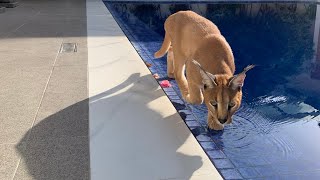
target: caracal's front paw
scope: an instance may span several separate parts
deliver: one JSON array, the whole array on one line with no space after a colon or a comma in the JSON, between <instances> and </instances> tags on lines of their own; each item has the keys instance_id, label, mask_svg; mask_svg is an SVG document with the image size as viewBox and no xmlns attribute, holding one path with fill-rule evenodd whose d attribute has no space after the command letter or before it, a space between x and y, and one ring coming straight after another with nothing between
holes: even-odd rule
<instances>
[{"instance_id":1,"label":"caracal's front paw","mask_svg":"<svg viewBox=\"0 0 320 180\"><path fill-rule=\"evenodd\" d=\"M191 96L189 93L186 97L186 101L191 104L194 104L199 105L203 103L204 102L200 99L191 98Z\"/></svg>"},{"instance_id":2,"label":"caracal's front paw","mask_svg":"<svg viewBox=\"0 0 320 180\"><path fill-rule=\"evenodd\" d=\"M184 101L188 102L187 98L188 94L189 93L185 93L181 92L182 97Z\"/></svg>"},{"instance_id":3,"label":"caracal's front paw","mask_svg":"<svg viewBox=\"0 0 320 180\"><path fill-rule=\"evenodd\" d=\"M157 51L158 52L154 53L154 58L158 58L162 57L161 52Z\"/></svg>"},{"instance_id":4,"label":"caracal's front paw","mask_svg":"<svg viewBox=\"0 0 320 180\"><path fill-rule=\"evenodd\" d=\"M210 129L217 130L223 130L224 129L224 125L219 122L208 122L208 125Z\"/></svg>"},{"instance_id":5,"label":"caracal's front paw","mask_svg":"<svg viewBox=\"0 0 320 180\"><path fill-rule=\"evenodd\" d=\"M191 98L189 93L186 97L185 101L186 99L186 103L187 102L191 104L192 104Z\"/></svg>"},{"instance_id":6,"label":"caracal's front paw","mask_svg":"<svg viewBox=\"0 0 320 180\"><path fill-rule=\"evenodd\" d=\"M167 76L172 79L176 78L174 77L174 73L167 73Z\"/></svg>"}]
</instances>

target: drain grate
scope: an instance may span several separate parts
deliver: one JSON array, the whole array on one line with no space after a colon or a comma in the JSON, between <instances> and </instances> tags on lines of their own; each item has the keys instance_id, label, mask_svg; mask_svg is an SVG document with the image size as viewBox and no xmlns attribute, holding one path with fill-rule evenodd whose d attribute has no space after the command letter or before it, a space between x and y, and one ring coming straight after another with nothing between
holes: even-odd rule
<instances>
[{"instance_id":1,"label":"drain grate","mask_svg":"<svg viewBox=\"0 0 320 180\"><path fill-rule=\"evenodd\" d=\"M59 53L68 53L77 52L77 44L75 43L62 43L62 45L61 45Z\"/></svg>"}]
</instances>

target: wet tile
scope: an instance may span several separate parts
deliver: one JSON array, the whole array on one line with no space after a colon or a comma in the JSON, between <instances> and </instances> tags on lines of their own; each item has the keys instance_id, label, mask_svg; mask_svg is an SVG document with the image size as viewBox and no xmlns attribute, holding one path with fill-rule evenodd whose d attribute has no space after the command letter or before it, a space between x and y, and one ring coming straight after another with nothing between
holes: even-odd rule
<instances>
[{"instance_id":1,"label":"wet tile","mask_svg":"<svg viewBox=\"0 0 320 180\"><path fill-rule=\"evenodd\" d=\"M186 115L185 120L188 121L192 121L196 120L195 116L193 115Z\"/></svg>"},{"instance_id":2,"label":"wet tile","mask_svg":"<svg viewBox=\"0 0 320 180\"><path fill-rule=\"evenodd\" d=\"M200 134L196 136L196 138L197 140L202 142L207 141L212 141L210 137L205 134Z\"/></svg>"},{"instance_id":3,"label":"wet tile","mask_svg":"<svg viewBox=\"0 0 320 180\"><path fill-rule=\"evenodd\" d=\"M275 166L273 168L274 170L281 174L286 174L291 173L295 171L293 167L293 164L287 163L283 163L279 164L275 164Z\"/></svg>"},{"instance_id":4,"label":"wet tile","mask_svg":"<svg viewBox=\"0 0 320 180\"><path fill-rule=\"evenodd\" d=\"M204 127L200 126L198 127L190 127L192 134L196 137L202 134L205 135L206 135L206 132ZM210 141L211 143L211 140Z\"/></svg>"},{"instance_id":5,"label":"wet tile","mask_svg":"<svg viewBox=\"0 0 320 180\"><path fill-rule=\"evenodd\" d=\"M314 178L312 178L312 176L307 177L309 176L307 176L303 177L303 175L299 175L295 174L296 175L292 174L294 175L284 175L274 176L270 177L270 179L277 180L305 180L303 179L310 180L315 179L315 180L319 178L320 176L318 176Z\"/></svg>"},{"instance_id":6,"label":"wet tile","mask_svg":"<svg viewBox=\"0 0 320 180\"><path fill-rule=\"evenodd\" d=\"M179 113L183 113L187 115L191 115L192 112L189 110L179 110Z\"/></svg>"},{"instance_id":7,"label":"wet tile","mask_svg":"<svg viewBox=\"0 0 320 180\"><path fill-rule=\"evenodd\" d=\"M217 149L217 147L215 143L213 142L200 142L200 144L206 151L209 150L213 150Z\"/></svg>"},{"instance_id":8,"label":"wet tile","mask_svg":"<svg viewBox=\"0 0 320 180\"><path fill-rule=\"evenodd\" d=\"M253 167L249 167L247 168L238 168L238 170L240 173L244 178L250 178L259 177L260 175Z\"/></svg>"},{"instance_id":9,"label":"wet tile","mask_svg":"<svg viewBox=\"0 0 320 180\"><path fill-rule=\"evenodd\" d=\"M212 151L207 151L207 153L211 159L221 159L226 158L225 154L220 150L210 150Z\"/></svg>"},{"instance_id":10,"label":"wet tile","mask_svg":"<svg viewBox=\"0 0 320 180\"><path fill-rule=\"evenodd\" d=\"M247 179L250 180L268 180L265 178L249 178L251 179ZM276 179L271 179L273 180L277 180L276 177L271 177Z\"/></svg>"},{"instance_id":11,"label":"wet tile","mask_svg":"<svg viewBox=\"0 0 320 180\"><path fill-rule=\"evenodd\" d=\"M279 163L274 164L273 167L274 171L278 172L280 174L300 173L303 173L310 170L310 166L314 167L315 169L319 169L319 163L318 163L311 161L304 160L300 159L302 160L291 160Z\"/></svg>"},{"instance_id":12,"label":"wet tile","mask_svg":"<svg viewBox=\"0 0 320 180\"><path fill-rule=\"evenodd\" d=\"M268 165L269 164L265 159L264 157L255 157L257 158L252 158L248 159L251 165L253 166L257 166Z\"/></svg>"},{"instance_id":13,"label":"wet tile","mask_svg":"<svg viewBox=\"0 0 320 180\"><path fill-rule=\"evenodd\" d=\"M216 168L221 169L225 169L234 168L234 166L231 162L230 160L226 159L215 159L214 162Z\"/></svg>"},{"instance_id":14,"label":"wet tile","mask_svg":"<svg viewBox=\"0 0 320 180\"><path fill-rule=\"evenodd\" d=\"M201 125L196 121L186 121L186 124L190 127L196 127Z\"/></svg>"},{"instance_id":15,"label":"wet tile","mask_svg":"<svg viewBox=\"0 0 320 180\"><path fill-rule=\"evenodd\" d=\"M243 179L241 175L234 169L226 169L224 170L220 170L220 171L222 175L226 180L233 179Z\"/></svg>"},{"instance_id":16,"label":"wet tile","mask_svg":"<svg viewBox=\"0 0 320 180\"><path fill-rule=\"evenodd\" d=\"M169 95L169 98L173 100L180 100L180 97L176 95Z\"/></svg>"},{"instance_id":17,"label":"wet tile","mask_svg":"<svg viewBox=\"0 0 320 180\"><path fill-rule=\"evenodd\" d=\"M274 169L269 166L261 166L259 167L255 167L255 169L260 175L261 176L265 176L265 177L277 175L277 173L278 172L274 171Z\"/></svg>"},{"instance_id":18,"label":"wet tile","mask_svg":"<svg viewBox=\"0 0 320 180\"><path fill-rule=\"evenodd\" d=\"M300 175L299 177L304 180L305 179L311 180L315 179L313 180L318 180L320 176L320 170L317 171L305 173Z\"/></svg>"},{"instance_id":19,"label":"wet tile","mask_svg":"<svg viewBox=\"0 0 320 180\"><path fill-rule=\"evenodd\" d=\"M249 160L244 158L245 159L236 158L232 158L230 159L235 166L239 168L242 167L252 166L251 165Z\"/></svg>"},{"instance_id":20,"label":"wet tile","mask_svg":"<svg viewBox=\"0 0 320 180\"><path fill-rule=\"evenodd\" d=\"M171 100L171 101L173 105L178 111L181 110L185 109L186 107L186 105L182 102L184 101L178 100Z\"/></svg>"}]
</instances>

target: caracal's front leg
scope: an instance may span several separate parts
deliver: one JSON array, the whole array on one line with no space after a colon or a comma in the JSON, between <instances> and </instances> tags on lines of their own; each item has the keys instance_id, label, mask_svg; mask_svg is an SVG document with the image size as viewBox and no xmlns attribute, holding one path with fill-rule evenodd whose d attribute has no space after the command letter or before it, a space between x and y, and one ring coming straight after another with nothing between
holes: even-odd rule
<instances>
[{"instance_id":1,"label":"caracal's front leg","mask_svg":"<svg viewBox=\"0 0 320 180\"><path fill-rule=\"evenodd\" d=\"M185 67L185 57L178 53L174 49L174 58L175 58L173 63L174 65L174 75L177 83L179 87L181 93L184 99L186 100L186 96L188 95L188 85L187 80L184 73Z\"/></svg>"},{"instance_id":2,"label":"caracal's front leg","mask_svg":"<svg viewBox=\"0 0 320 180\"><path fill-rule=\"evenodd\" d=\"M192 67L193 63L191 61L187 61L186 66L186 71L188 86L189 89L188 90L189 94L186 97L186 101L191 104L202 104L204 99L201 89L201 86L200 86L195 78L197 74L196 73Z\"/></svg>"},{"instance_id":3,"label":"caracal's front leg","mask_svg":"<svg viewBox=\"0 0 320 180\"><path fill-rule=\"evenodd\" d=\"M208 117L207 122L210 129L217 130L222 130L224 127L224 125L219 122L220 121L214 119L214 117L210 114L212 113L208 112Z\"/></svg>"},{"instance_id":4,"label":"caracal's front leg","mask_svg":"<svg viewBox=\"0 0 320 180\"><path fill-rule=\"evenodd\" d=\"M188 80L188 89L189 87L188 91L189 93L186 97L186 101L191 104L198 104L198 105L203 103L204 98L201 90L199 86L198 88L198 85L193 83Z\"/></svg>"},{"instance_id":5,"label":"caracal's front leg","mask_svg":"<svg viewBox=\"0 0 320 180\"><path fill-rule=\"evenodd\" d=\"M174 56L172 46L170 46L170 47L167 54L167 76L170 78L174 78Z\"/></svg>"}]
</instances>

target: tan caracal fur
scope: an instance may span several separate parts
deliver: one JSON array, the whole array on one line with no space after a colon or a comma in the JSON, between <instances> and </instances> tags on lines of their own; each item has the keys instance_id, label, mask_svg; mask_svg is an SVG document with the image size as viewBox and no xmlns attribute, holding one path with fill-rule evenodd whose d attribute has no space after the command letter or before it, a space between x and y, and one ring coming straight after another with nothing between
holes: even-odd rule
<instances>
[{"instance_id":1,"label":"tan caracal fur","mask_svg":"<svg viewBox=\"0 0 320 180\"><path fill-rule=\"evenodd\" d=\"M231 48L226 40L221 34L217 26L205 18L191 11L180 11L169 16L164 24L165 32L165 37L161 49L154 54L155 58L159 58L163 56L168 52L167 57L168 76L176 79L180 90L184 99L191 104L200 104L204 101L208 109L208 127L215 130L221 130L224 126L224 122L228 124L232 122L232 115L239 109L242 98L242 88L247 71L254 67L253 65L247 66L241 74L234 75L235 70L234 57ZM186 68L186 78L184 73Z\"/></svg>"}]
</instances>

